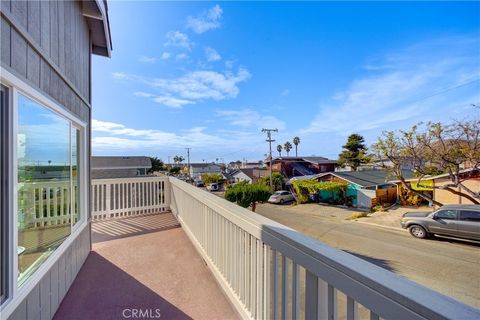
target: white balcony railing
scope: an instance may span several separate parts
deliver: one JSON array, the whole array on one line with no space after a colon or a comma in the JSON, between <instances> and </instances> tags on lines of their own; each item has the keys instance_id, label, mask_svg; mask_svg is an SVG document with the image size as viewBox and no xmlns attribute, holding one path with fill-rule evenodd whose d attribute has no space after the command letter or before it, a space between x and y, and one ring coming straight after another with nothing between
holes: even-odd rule
<instances>
[{"instance_id":1,"label":"white balcony railing","mask_svg":"<svg viewBox=\"0 0 480 320\"><path fill-rule=\"evenodd\" d=\"M60 225L70 224L71 216L71 202L72 204L70 180L66 181L47 181L27 182L19 183L18 195L19 207L22 211L22 217L20 223L24 223L34 227L40 227ZM73 216L77 217L78 205L73 206ZM76 192L77 185L73 184L74 192Z\"/></svg>"},{"instance_id":2,"label":"white balcony railing","mask_svg":"<svg viewBox=\"0 0 480 320\"><path fill-rule=\"evenodd\" d=\"M345 252L333 248L282 225L174 178L170 178L171 197L170 208L237 310L243 318L270 319L335 319L339 318L354 319L361 318L380 319L480 319L480 311L401 277Z\"/></svg>"},{"instance_id":3,"label":"white balcony railing","mask_svg":"<svg viewBox=\"0 0 480 320\"><path fill-rule=\"evenodd\" d=\"M91 197L92 204L91 209L92 220L99 220L129 216L138 214L163 212L169 210L169 182L167 177L145 177L143 178L105 179L98 179L92 180Z\"/></svg>"}]
</instances>

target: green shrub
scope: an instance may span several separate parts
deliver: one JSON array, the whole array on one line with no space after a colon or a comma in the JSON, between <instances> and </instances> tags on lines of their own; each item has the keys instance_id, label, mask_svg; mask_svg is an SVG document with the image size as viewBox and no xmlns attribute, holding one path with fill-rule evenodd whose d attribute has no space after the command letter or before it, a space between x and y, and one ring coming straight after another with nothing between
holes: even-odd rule
<instances>
[{"instance_id":1,"label":"green shrub","mask_svg":"<svg viewBox=\"0 0 480 320\"><path fill-rule=\"evenodd\" d=\"M321 191L339 192L345 194L347 184L342 183L333 181L320 181L320 182L313 180L297 180L292 183L297 197L297 203L305 203L309 201L309 194L317 194Z\"/></svg>"},{"instance_id":2,"label":"green shrub","mask_svg":"<svg viewBox=\"0 0 480 320\"><path fill-rule=\"evenodd\" d=\"M227 189L224 195L225 199L231 202L235 202L239 205L245 208L251 206L253 211L255 211L257 202L263 202L267 201L271 194L268 187L262 184L256 183L257 184L239 183Z\"/></svg>"},{"instance_id":3,"label":"green shrub","mask_svg":"<svg viewBox=\"0 0 480 320\"><path fill-rule=\"evenodd\" d=\"M285 183L285 179L283 175L277 172L272 172L272 179L273 183L274 191L282 190ZM268 175L259 180L259 184L260 183L268 187L270 187L270 176Z\"/></svg>"},{"instance_id":4,"label":"green shrub","mask_svg":"<svg viewBox=\"0 0 480 320\"><path fill-rule=\"evenodd\" d=\"M211 173L213 174L203 174L201 175L201 179L204 184L217 183L224 178L223 177L221 174Z\"/></svg>"}]
</instances>

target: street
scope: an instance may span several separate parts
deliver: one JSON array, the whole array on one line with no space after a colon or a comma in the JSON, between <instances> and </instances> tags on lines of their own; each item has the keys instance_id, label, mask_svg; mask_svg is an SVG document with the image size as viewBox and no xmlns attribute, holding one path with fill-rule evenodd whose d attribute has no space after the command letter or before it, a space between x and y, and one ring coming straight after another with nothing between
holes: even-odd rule
<instances>
[{"instance_id":1,"label":"street","mask_svg":"<svg viewBox=\"0 0 480 320\"><path fill-rule=\"evenodd\" d=\"M346 251L370 262L453 298L480 309L480 277L478 276L480 267L480 244L471 243L443 238L437 238L430 240L422 240L414 238L406 231L374 226L359 222L344 220L350 214L349 210L323 206L315 210L301 210L302 206L274 205L265 203L257 206L256 212L266 217L276 221L339 249Z\"/></svg>"}]
</instances>

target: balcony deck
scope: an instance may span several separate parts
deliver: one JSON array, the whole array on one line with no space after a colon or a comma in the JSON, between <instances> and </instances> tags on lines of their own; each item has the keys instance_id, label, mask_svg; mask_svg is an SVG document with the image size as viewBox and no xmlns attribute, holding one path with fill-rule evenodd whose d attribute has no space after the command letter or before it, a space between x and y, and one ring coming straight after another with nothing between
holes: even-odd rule
<instances>
[{"instance_id":1,"label":"balcony deck","mask_svg":"<svg viewBox=\"0 0 480 320\"><path fill-rule=\"evenodd\" d=\"M237 319L238 316L222 292L213 276L171 213L161 213L97 222L92 223L92 232L93 248L86 261L55 315L54 319L121 319L132 314L133 309L151 312L150 317L155 318L155 310L159 309L162 319Z\"/></svg>"}]
</instances>

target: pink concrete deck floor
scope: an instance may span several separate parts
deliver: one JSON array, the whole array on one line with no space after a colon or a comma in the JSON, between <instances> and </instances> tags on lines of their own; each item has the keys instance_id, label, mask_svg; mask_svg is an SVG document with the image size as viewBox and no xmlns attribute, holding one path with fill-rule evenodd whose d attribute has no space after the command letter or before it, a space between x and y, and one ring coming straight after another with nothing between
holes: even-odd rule
<instances>
[{"instance_id":1,"label":"pink concrete deck floor","mask_svg":"<svg viewBox=\"0 0 480 320\"><path fill-rule=\"evenodd\" d=\"M207 267L184 232L170 213L164 213L93 223L92 228L93 248L53 319L94 319L98 320L109 319L238 319L237 315L224 295Z\"/></svg>"}]
</instances>

